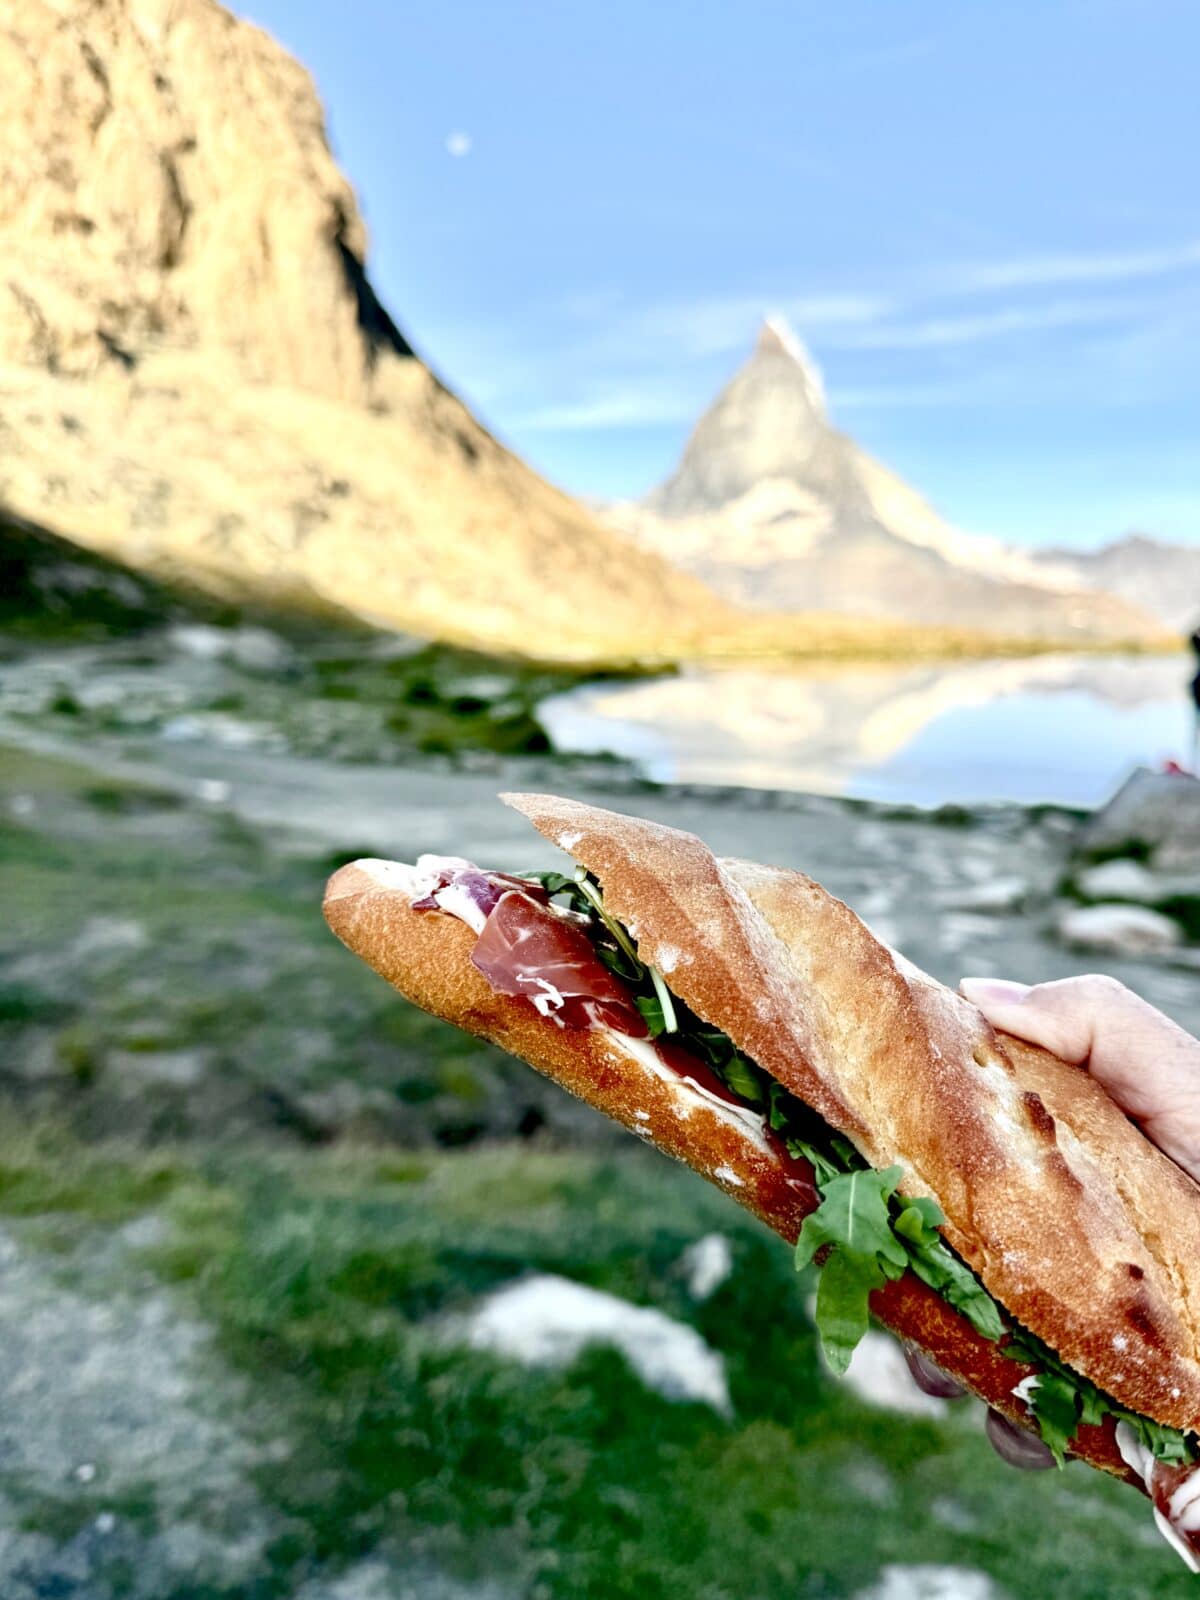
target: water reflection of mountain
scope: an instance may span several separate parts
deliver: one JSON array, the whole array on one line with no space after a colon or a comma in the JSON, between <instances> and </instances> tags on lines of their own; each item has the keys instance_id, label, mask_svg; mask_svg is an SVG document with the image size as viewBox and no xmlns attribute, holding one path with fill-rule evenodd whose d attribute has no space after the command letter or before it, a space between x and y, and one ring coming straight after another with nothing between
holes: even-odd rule
<instances>
[{"instance_id":1,"label":"water reflection of mountain","mask_svg":"<svg viewBox=\"0 0 1200 1600\"><path fill-rule=\"evenodd\" d=\"M1016 721L1020 747L1009 751L1014 768L1034 757L1042 786L1059 742L1086 745L1085 727L1092 730L1097 772L1108 775L1127 760L1154 759L1181 737L1187 665L1179 658L1045 656L1031 659L975 662L954 666L832 665L801 673L764 670L688 671L676 677L632 684L590 686L544 703L539 713L557 748L605 749L634 758L653 778L834 791L854 789L856 776L882 767L931 737L937 726L956 729L958 766L994 767L997 738L1011 743ZM1081 756L1077 747L1069 757L1077 772ZM1036 787L1022 798L1047 797ZM1134 747L1139 736L1148 742L1144 751Z\"/></svg>"}]
</instances>

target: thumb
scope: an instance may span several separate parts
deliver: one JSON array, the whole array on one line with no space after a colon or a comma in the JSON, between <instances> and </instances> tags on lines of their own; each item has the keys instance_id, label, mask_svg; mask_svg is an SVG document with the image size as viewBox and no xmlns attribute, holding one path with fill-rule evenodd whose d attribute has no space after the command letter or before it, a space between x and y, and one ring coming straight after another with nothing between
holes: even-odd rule
<instances>
[{"instance_id":1,"label":"thumb","mask_svg":"<svg viewBox=\"0 0 1200 1600\"><path fill-rule=\"evenodd\" d=\"M993 1026L1048 1049L1066 1061L1085 1066L1127 1114L1138 1121L1149 1138L1200 1182L1200 1042L1112 977L1089 975L1032 986L987 979L964 979L959 988Z\"/></svg>"}]
</instances>

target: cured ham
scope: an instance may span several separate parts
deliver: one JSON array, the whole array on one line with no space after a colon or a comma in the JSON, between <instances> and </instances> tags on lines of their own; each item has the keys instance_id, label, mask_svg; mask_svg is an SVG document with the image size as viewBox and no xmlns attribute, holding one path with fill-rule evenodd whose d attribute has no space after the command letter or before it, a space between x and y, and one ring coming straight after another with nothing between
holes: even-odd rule
<instances>
[{"instance_id":1,"label":"cured ham","mask_svg":"<svg viewBox=\"0 0 1200 1600\"><path fill-rule=\"evenodd\" d=\"M629 988L599 958L585 919L552 903L541 885L501 873L485 872L458 858L422 858L421 864L430 875L413 907L420 911L442 911L466 921L479 935L471 961L497 992L526 998L542 1016L562 1027L579 1030L603 1027L644 1043L656 1060L705 1098L730 1107L759 1124L790 1184L817 1206L820 1198L810 1163L790 1153L782 1139L694 1052L669 1037L653 1040Z\"/></svg>"},{"instance_id":2,"label":"cured ham","mask_svg":"<svg viewBox=\"0 0 1200 1600\"><path fill-rule=\"evenodd\" d=\"M498 897L470 959L497 992L527 997L542 1015L564 1027L575 1029L606 1027L634 1037L644 1037L649 1031L626 985L605 967L584 929L546 904L540 904L521 890L509 889Z\"/></svg>"},{"instance_id":3,"label":"cured ham","mask_svg":"<svg viewBox=\"0 0 1200 1600\"><path fill-rule=\"evenodd\" d=\"M1200 1572L1200 1461L1177 1465L1158 1460L1138 1438L1127 1423L1121 1421L1116 1428L1116 1441L1123 1459L1142 1479L1153 1505L1155 1521L1160 1531L1194 1573Z\"/></svg>"},{"instance_id":4,"label":"cured ham","mask_svg":"<svg viewBox=\"0 0 1200 1600\"><path fill-rule=\"evenodd\" d=\"M540 884L497 872L485 872L457 858L444 858L435 866L431 865L432 876L425 894L413 902L414 909L423 911L442 910L457 916L480 933L502 896L509 891L518 890L536 904L548 905L548 897Z\"/></svg>"}]
</instances>

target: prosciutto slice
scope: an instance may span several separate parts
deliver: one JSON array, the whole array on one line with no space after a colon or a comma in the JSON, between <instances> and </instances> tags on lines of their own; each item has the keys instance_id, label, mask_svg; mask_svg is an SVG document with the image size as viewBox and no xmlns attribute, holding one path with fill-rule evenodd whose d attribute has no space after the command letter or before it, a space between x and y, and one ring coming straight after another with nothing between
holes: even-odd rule
<instances>
[{"instance_id":1,"label":"prosciutto slice","mask_svg":"<svg viewBox=\"0 0 1200 1600\"><path fill-rule=\"evenodd\" d=\"M548 897L541 885L502 873L486 872L452 858L445 858L437 868L427 893L413 902L413 909L423 911L442 910L457 916L480 934L503 894L517 889L536 904L549 905Z\"/></svg>"},{"instance_id":2,"label":"prosciutto slice","mask_svg":"<svg viewBox=\"0 0 1200 1600\"><path fill-rule=\"evenodd\" d=\"M1160 1531L1194 1573L1200 1572L1200 1461L1177 1465L1160 1461L1145 1447L1126 1423L1119 1422L1116 1431L1116 1441L1123 1459L1142 1478L1154 1508L1155 1521Z\"/></svg>"},{"instance_id":3,"label":"prosciutto slice","mask_svg":"<svg viewBox=\"0 0 1200 1600\"><path fill-rule=\"evenodd\" d=\"M528 997L540 1014L568 1029L604 1027L635 1037L646 1037L648 1029L626 986L602 964L584 928L520 890L510 889L498 896L470 959L497 992Z\"/></svg>"}]
</instances>

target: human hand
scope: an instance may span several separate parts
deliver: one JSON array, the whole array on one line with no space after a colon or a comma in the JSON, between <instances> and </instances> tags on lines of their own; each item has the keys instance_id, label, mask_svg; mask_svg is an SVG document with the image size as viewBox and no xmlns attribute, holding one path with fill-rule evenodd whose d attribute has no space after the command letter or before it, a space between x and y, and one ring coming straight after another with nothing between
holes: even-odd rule
<instances>
[{"instance_id":1,"label":"human hand","mask_svg":"<svg viewBox=\"0 0 1200 1600\"><path fill-rule=\"evenodd\" d=\"M1200 1183L1200 1042L1115 979L1101 975L1086 975L1032 986L987 978L963 978L959 991L979 1009L993 1026L1045 1048L1071 1063L1085 1067L1152 1142L1195 1180Z\"/></svg>"}]
</instances>

